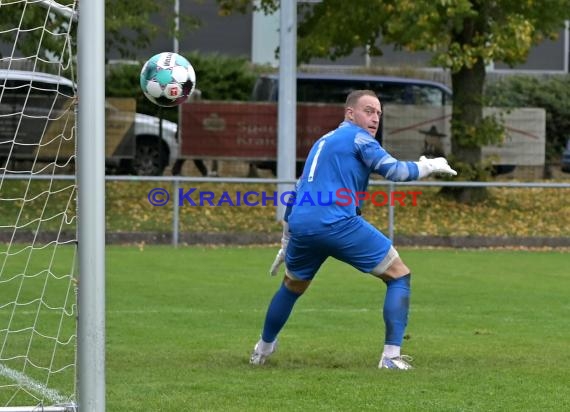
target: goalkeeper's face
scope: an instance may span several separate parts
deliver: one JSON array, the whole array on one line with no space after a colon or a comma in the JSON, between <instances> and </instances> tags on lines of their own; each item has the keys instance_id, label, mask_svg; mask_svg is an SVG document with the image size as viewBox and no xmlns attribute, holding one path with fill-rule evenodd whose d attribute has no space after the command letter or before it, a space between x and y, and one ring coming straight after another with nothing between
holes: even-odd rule
<instances>
[{"instance_id":1,"label":"goalkeeper's face","mask_svg":"<svg viewBox=\"0 0 570 412\"><path fill-rule=\"evenodd\" d=\"M364 95L357 100L355 104L346 108L346 119L368 131L373 136L375 136L379 126L381 114L382 114L380 102L378 98L368 95Z\"/></svg>"}]
</instances>

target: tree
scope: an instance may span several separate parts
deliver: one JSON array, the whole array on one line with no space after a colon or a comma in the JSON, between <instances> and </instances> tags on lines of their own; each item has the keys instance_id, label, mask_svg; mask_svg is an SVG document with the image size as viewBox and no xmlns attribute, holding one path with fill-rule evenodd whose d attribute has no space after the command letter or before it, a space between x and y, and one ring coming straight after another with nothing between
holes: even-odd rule
<instances>
[{"instance_id":1,"label":"tree","mask_svg":"<svg viewBox=\"0 0 570 412\"><path fill-rule=\"evenodd\" d=\"M483 90L485 79L485 66L492 61L500 61L510 65L524 62L532 46L547 38L554 38L570 16L570 0L370 0L359 6L354 1L336 0L324 0L315 4L299 6L301 17L298 29L298 56L300 62L306 62L315 57L334 59L351 54L355 50L368 48L370 55L382 55L382 47L389 45L409 51L427 51L433 53L433 64L450 70L454 97L452 113L452 152L455 158L467 165L477 164L481 159L481 146L491 143L497 143L502 137L502 126L493 118L483 118ZM245 10L247 0L218 0L222 10ZM259 0L259 6L266 10L274 10L279 3L275 0Z\"/></svg>"},{"instance_id":2,"label":"tree","mask_svg":"<svg viewBox=\"0 0 570 412\"><path fill-rule=\"evenodd\" d=\"M165 2L158 2L154 0L106 0L105 39L106 52L117 51L122 58L133 58L136 50L148 46L156 36L161 35L172 37L181 33L175 33L173 0ZM62 32L69 23L69 18L63 17L37 2L32 3L24 2L9 2L1 5L0 20L0 43L4 43L10 46L15 45L19 53L26 56L34 56L38 54L41 59L57 59L66 52L65 39L59 36L47 36L42 29L48 30L52 33ZM191 16L179 16L181 20L180 28L192 29L198 26L199 22ZM163 26L151 22L151 16L160 16L169 23ZM72 5L74 1L68 0L59 0L61 5ZM166 2L171 7L165 7Z\"/></svg>"}]
</instances>

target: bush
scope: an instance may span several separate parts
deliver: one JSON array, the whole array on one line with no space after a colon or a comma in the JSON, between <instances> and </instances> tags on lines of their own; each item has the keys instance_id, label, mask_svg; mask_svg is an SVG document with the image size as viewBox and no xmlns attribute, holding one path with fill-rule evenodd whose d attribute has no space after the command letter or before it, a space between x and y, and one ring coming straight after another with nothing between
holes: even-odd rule
<instances>
[{"instance_id":1,"label":"bush","mask_svg":"<svg viewBox=\"0 0 570 412\"><path fill-rule=\"evenodd\" d=\"M570 135L570 75L545 78L540 78L528 76L510 76L495 83L489 84L486 89L485 96L487 100L487 105L501 107L535 107L544 108L546 112L546 161L549 163L557 160L564 146L566 140Z\"/></svg>"},{"instance_id":2,"label":"bush","mask_svg":"<svg viewBox=\"0 0 570 412\"><path fill-rule=\"evenodd\" d=\"M246 101L250 99L253 87L256 77L256 73L253 67L246 58L241 58L222 56L217 54L203 55L194 52L184 55L191 61L197 76L197 87L202 93L202 99L211 100L229 100Z\"/></svg>"},{"instance_id":3,"label":"bush","mask_svg":"<svg viewBox=\"0 0 570 412\"><path fill-rule=\"evenodd\" d=\"M136 99L137 112L165 118L172 121L177 121L177 110L163 109L149 101L143 94L140 88L140 72L143 64L126 64L114 66L108 70L106 81L106 97L131 97Z\"/></svg>"}]
</instances>

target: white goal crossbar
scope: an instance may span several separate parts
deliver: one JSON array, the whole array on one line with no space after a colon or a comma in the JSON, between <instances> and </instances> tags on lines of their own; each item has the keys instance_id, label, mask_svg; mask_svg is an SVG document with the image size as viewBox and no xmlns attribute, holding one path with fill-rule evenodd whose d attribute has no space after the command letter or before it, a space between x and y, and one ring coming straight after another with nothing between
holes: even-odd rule
<instances>
[{"instance_id":1,"label":"white goal crossbar","mask_svg":"<svg viewBox=\"0 0 570 412\"><path fill-rule=\"evenodd\" d=\"M77 11L72 8L68 6L61 5L61 4L53 0L39 0L38 4L39 4L50 10L55 12L64 17L74 19L72 20L77 20Z\"/></svg>"}]
</instances>

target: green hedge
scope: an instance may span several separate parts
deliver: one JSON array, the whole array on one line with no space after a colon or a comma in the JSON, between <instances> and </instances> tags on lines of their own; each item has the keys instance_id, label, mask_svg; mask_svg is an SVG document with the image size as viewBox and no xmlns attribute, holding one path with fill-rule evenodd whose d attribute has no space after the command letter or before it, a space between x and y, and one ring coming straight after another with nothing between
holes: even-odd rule
<instances>
[{"instance_id":1,"label":"green hedge","mask_svg":"<svg viewBox=\"0 0 570 412\"><path fill-rule=\"evenodd\" d=\"M197 87L201 92L202 99L215 100L239 100L244 101L249 100L258 71L263 69L252 66L246 58L222 56L217 54L206 55L194 52L190 53L180 53L191 62L196 72L197 80ZM140 71L144 62L138 64L117 65L109 68L106 81L106 96L111 97L134 97L137 101L137 112L158 116L161 115L165 118L173 121L177 121L178 111L174 108L160 108L146 99L140 89L139 84Z\"/></svg>"},{"instance_id":2,"label":"green hedge","mask_svg":"<svg viewBox=\"0 0 570 412\"><path fill-rule=\"evenodd\" d=\"M486 101L488 106L513 107L535 107L544 108L546 112L546 156L547 162L556 161L562 152L566 139L570 137L570 75L551 77L511 76L490 84L486 87Z\"/></svg>"}]
</instances>

